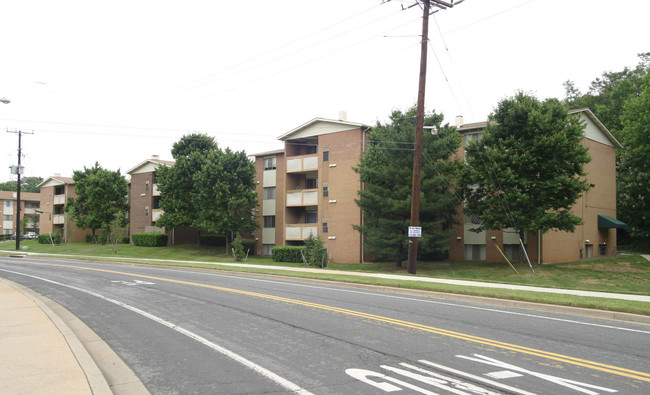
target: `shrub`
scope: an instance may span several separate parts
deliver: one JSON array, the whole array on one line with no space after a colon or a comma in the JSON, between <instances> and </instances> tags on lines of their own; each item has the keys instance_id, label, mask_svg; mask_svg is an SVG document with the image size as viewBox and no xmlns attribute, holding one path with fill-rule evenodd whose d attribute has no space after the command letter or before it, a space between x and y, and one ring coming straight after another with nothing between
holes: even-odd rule
<instances>
[{"instance_id":1,"label":"shrub","mask_svg":"<svg viewBox=\"0 0 650 395\"><path fill-rule=\"evenodd\" d=\"M311 234L305 241L305 257L308 264L317 266L322 268L326 266L328 262L327 251L322 240L321 240L320 236L315 237Z\"/></svg>"},{"instance_id":2,"label":"shrub","mask_svg":"<svg viewBox=\"0 0 650 395\"><path fill-rule=\"evenodd\" d=\"M254 239L242 239L242 242L244 247L244 251L249 255L253 255L255 254L256 240Z\"/></svg>"},{"instance_id":3,"label":"shrub","mask_svg":"<svg viewBox=\"0 0 650 395\"><path fill-rule=\"evenodd\" d=\"M235 260L239 262L243 260L246 255L246 253L244 245L243 240L240 235L237 235L233 241L232 244L233 255Z\"/></svg>"},{"instance_id":4,"label":"shrub","mask_svg":"<svg viewBox=\"0 0 650 395\"><path fill-rule=\"evenodd\" d=\"M89 243L98 243L103 245L106 244L107 240L107 235L103 232L99 233L95 233L95 239L93 242L93 235L91 234L86 235L86 242Z\"/></svg>"},{"instance_id":5,"label":"shrub","mask_svg":"<svg viewBox=\"0 0 650 395\"><path fill-rule=\"evenodd\" d=\"M154 247L167 246L167 242L168 238L167 234L162 232L145 232L141 233L134 233L132 236L133 244L137 246L150 247Z\"/></svg>"},{"instance_id":6,"label":"shrub","mask_svg":"<svg viewBox=\"0 0 650 395\"><path fill-rule=\"evenodd\" d=\"M276 262L287 262L302 263L303 261L301 251L304 255L306 249L305 246L277 246L272 249L272 259Z\"/></svg>"},{"instance_id":7,"label":"shrub","mask_svg":"<svg viewBox=\"0 0 650 395\"><path fill-rule=\"evenodd\" d=\"M222 235L206 234L205 235L201 234L200 237L200 245L211 246L225 246L226 244L226 237Z\"/></svg>"},{"instance_id":8,"label":"shrub","mask_svg":"<svg viewBox=\"0 0 650 395\"><path fill-rule=\"evenodd\" d=\"M55 244L61 244L62 240L62 238L61 233L57 232L53 233L41 234L38 237L38 243L41 244L51 244L52 242Z\"/></svg>"}]
</instances>

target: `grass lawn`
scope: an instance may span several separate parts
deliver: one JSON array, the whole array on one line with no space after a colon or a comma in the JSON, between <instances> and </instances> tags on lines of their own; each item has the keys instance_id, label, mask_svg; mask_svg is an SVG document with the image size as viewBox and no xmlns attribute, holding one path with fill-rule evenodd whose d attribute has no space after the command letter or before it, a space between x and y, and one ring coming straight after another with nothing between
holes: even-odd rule
<instances>
[{"instance_id":1,"label":"grass lawn","mask_svg":"<svg viewBox=\"0 0 650 395\"><path fill-rule=\"evenodd\" d=\"M54 246L39 244L35 241L23 240L20 245L28 251L35 252L102 257L115 260L142 259L158 259L191 262L181 262L147 263L180 266L286 275L300 277L381 285L474 295L620 311L650 315L650 303L516 291L474 287L465 287L442 284L357 277L334 274L330 270L338 270L355 272L407 274L405 265L397 268L394 263L332 264L317 273L287 272L270 269L236 268L201 264L197 262L211 262L234 263L232 255L225 254L224 248L187 245L160 247L137 247L133 245L119 245L117 253L113 253L113 246L87 243L73 243ZM525 262L515 265L518 274L506 263L478 262L419 262L417 268L418 276L512 284L593 291L650 295L650 262L639 255L627 255L615 257L595 258L573 262L538 265L533 264L534 274ZM250 256L246 263L261 265L303 267L303 264L274 262L268 257ZM0 243L0 255L15 253L15 241Z\"/></svg>"}]
</instances>

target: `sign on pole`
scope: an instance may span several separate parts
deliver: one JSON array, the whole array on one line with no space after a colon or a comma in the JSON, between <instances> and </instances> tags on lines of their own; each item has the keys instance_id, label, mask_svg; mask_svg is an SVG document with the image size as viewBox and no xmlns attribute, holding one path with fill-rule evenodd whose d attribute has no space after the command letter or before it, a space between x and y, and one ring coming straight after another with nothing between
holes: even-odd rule
<instances>
[{"instance_id":1,"label":"sign on pole","mask_svg":"<svg viewBox=\"0 0 650 395\"><path fill-rule=\"evenodd\" d=\"M415 237L419 238L422 237L422 228L419 226L409 226L408 231L408 237Z\"/></svg>"}]
</instances>

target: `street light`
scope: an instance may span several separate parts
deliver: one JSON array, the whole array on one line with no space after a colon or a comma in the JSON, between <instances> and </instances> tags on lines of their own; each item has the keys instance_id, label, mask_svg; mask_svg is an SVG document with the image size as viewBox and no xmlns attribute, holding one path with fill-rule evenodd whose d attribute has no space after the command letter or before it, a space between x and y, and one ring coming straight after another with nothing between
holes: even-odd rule
<instances>
[{"instance_id":1,"label":"street light","mask_svg":"<svg viewBox=\"0 0 650 395\"><path fill-rule=\"evenodd\" d=\"M3 97L3 98L0 99L0 103L1 102L5 104L9 104L10 102L10 100Z\"/></svg>"}]
</instances>

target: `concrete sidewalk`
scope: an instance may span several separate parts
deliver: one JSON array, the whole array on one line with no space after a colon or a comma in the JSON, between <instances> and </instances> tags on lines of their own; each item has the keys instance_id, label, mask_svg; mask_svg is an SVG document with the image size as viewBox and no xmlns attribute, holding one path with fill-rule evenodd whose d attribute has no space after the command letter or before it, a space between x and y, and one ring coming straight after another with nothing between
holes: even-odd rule
<instances>
[{"instance_id":1,"label":"concrete sidewalk","mask_svg":"<svg viewBox=\"0 0 650 395\"><path fill-rule=\"evenodd\" d=\"M109 346L81 321L61 306L27 288L0 277L0 394L93 394L97 395L124 394L136 395L149 393L139 379Z\"/></svg>"},{"instance_id":2,"label":"concrete sidewalk","mask_svg":"<svg viewBox=\"0 0 650 395\"><path fill-rule=\"evenodd\" d=\"M4 279L0 278L0 394L112 394L101 372L82 344L58 315L25 288Z\"/></svg>"}]
</instances>

